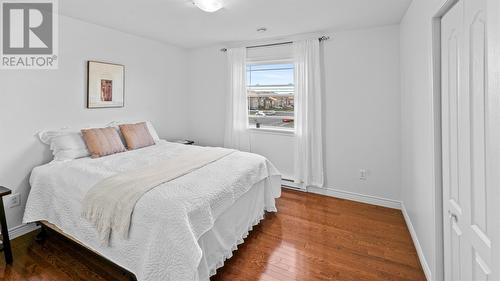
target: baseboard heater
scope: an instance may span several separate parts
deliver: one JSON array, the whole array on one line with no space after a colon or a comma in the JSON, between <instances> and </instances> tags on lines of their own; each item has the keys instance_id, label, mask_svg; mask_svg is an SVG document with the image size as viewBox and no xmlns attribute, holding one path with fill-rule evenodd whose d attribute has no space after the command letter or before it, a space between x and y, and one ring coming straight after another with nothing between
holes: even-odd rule
<instances>
[{"instance_id":1,"label":"baseboard heater","mask_svg":"<svg viewBox=\"0 0 500 281\"><path fill-rule=\"evenodd\" d=\"M304 186L300 183L295 183L294 180L288 179L283 178L281 181L282 186L292 189L301 191L305 191L306 190L301 187Z\"/></svg>"}]
</instances>

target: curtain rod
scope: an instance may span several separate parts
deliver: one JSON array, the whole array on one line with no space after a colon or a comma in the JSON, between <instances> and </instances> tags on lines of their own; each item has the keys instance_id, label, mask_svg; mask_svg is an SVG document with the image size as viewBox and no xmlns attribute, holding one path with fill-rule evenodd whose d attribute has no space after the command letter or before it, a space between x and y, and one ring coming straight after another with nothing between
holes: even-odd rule
<instances>
[{"instance_id":1,"label":"curtain rod","mask_svg":"<svg viewBox=\"0 0 500 281\"><path fill-rule=\"evenodd\" d=\"M270 44L256 45L245 47L248 49L263 47L267 47L274 46L291 44L294 42L292 41L286 41L288 42L272 43ZM330 39L330 36L323 36L318 38L319 42L322 42ZM223 48L219 50L222 52L227 52L228 49L227 48Z\"/></svg>"}]
</instances>

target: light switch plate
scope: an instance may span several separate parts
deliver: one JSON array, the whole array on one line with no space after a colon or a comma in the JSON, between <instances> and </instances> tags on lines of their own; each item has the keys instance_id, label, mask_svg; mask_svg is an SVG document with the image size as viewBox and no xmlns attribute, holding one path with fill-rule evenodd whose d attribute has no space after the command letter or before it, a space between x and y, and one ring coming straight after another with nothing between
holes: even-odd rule
<instances>
[{"instance_id":1,"label":"light switch plate","mask_svg":"<svg viewBox=\"0 0 500 281\"><path fill-rule=\"evenodd\" d=\"M366 180L367 178L367 170L365 169L360 169L359 174L359 179L362 180Z\"/></svg>"}]
</instances>

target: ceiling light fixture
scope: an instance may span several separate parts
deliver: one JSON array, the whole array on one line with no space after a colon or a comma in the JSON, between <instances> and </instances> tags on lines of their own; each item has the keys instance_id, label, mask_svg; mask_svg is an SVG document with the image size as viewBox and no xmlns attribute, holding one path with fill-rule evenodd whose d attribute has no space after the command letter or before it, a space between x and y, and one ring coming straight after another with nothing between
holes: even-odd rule
<instances>
[{"instance_id":1,"label":"ceiling light fixture","mask_svg":"<svg viewBox=\"0 0 500 281\"><path fill-rule=\"evenodd\" d=\"M195 5L202 10L206 12L215 12L222 8L223 6L222 0L193 0L194 5Z\"/></svg>"}]
</instances>

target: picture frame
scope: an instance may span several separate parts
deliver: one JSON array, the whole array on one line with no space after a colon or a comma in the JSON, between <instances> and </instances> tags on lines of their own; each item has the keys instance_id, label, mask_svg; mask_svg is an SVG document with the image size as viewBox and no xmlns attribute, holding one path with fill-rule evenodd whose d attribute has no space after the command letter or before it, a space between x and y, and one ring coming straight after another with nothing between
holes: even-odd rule
<instances>
[{"instance_id":1,"label":"picture frame","mask_svg":"<svg viewBox=\"0 0 500 281\"><path fill-rule=\"evenodd\" d=\"M100 108L123 108L125 103L124 97L125 79L125 65L89 60L87 63L87 108L91 109Z\"/></svg>"}]
</instances>

